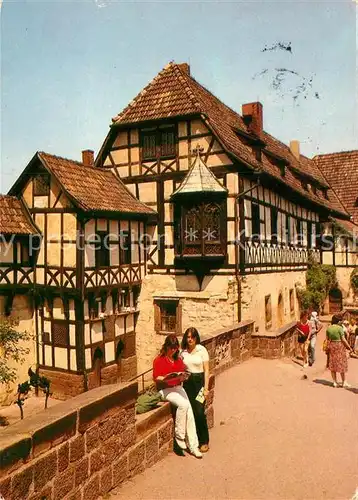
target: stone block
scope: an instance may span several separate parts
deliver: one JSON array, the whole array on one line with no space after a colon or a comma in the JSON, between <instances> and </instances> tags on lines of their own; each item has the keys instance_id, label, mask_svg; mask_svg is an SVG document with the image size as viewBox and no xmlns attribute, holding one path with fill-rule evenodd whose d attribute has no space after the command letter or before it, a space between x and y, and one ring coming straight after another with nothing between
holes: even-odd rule
<instances>
[{"instance_id":1,"label":"stone block","mask_svg":"<svg viewBox=\"0 0 358 500\"><path fill-rule=\"evenodd\" d=\"M57 420L46 425L46 423L33 434L33 452L34 456L38 456L41 453L47 450L52 446L57 445L75 435L76 431L77 413L74 412L61 418L55 419ZM39 416L38 418L43 418Z\"/></svg>"},{"instance_id":2,"label":"stone block","mask_svg":"<svg viewBox=\"0 0 358 500\"><path fill-rule=\"evenodd\" d=\"M122 483L128 476L128 456L124 456L119 460L118 461L113 463L112 467L113 477L113 487L115 487Z\"/></svg>"},{"instance_id":3,"label":"stone block","mask_svg":"<svg viewBox=\"0 0 358 500\"><path fill-rule=\"evenodd\" d=\"M33 464L34 474L34 484L35 492L41 491L50 480L56 475L57 471L57 452L53 451L48 454L42 458L38 460Z\"/></svg>"},{"instance_id":4,"label":"stone block","mask_svg":"<svg viewBox=\"0 0 358 500\"><path fill-rule=\"evenodd\" d=\"M171 420L160 427L158 431L158 442L160 449L164 444L169 442L173 435L173 421Z\"/></svg>"},{"instance_id":5,"label":"stone block","mask_svg":"<svg viewBox=\"0 0 358 500\"><path fill-rule=\"evenodd\" d=\"M48 485L50 486L47 486L42 490L33 494L29 497L29 500L52 500L53 496L53 489L52 485ZM6 496L5 499L7 498Z\"/></svg>"},{"instance_id":6,"label":"stone block","mask_svg":"<svg viewBox=\"0 0 358 500\"><path fill-rule=\"evenodd\" d=\"M80 461L75 464L75 487L79 486L85 482L89 476L89 457L86 456Z\"/></svg>"},{"instance_id":7,"label":"stone block","mask_svg":"<svg viewBox=\"0 0 358 500\"><path fill-rule=\"evenodd\" d=\"M144 464L145 456L145 443L142 442L135 446L129 451L128 460L128 468L130 472L134 471L135 470L141 466L141 464Z\"/></svg>"},{"instance_id":8,"label":"stone block","mask_svg":"<svg viewBox=\"0 0 358 500\"><path fill-rule=\"evenodd\" d=\"M136 423L135 415L135 407L136 406L132 405L128 407L127 406L125 413L125 424L127 428L129 426Z\"/></svg>"},{"instance_id":9,"label":"stone block","mask_svg":"<svg viewBox=\"0 0 358 500\"><path fill-rule=\"evenodd\" d=\"M70 446L70 461L71 463L77 461L83 457L85 453L85 440L84 436L80 435L71 440L69 444Z\"/></svg>"},{"instance_id":10,"label":"stone block","mask_svg":"<svg viewBox=\"0 0 358 500\"><path fill-rule=\"evenodd\" d=\"M24 460L25 460L29 457L31 450L31 439L27 437L26 438L11 436L9 439L0 442L1 446L0 453L1 475L4 475L9 469L13 469L22 465Z\"/></svg>"},{"instance_id":11,"label":"stone block","mask_svg":"<svg viewBox=\"0 0 358 500\"><path fill-rule=\"evenodd\" d=\"M113 487L112 468L113 467L109 466L100 473L100 495L104 495L109 492L112 488Z\"/></svg>"},{"instance_id":12,"label":"stone block","mask_svg":"<svg viewBox=\"0 0 358 500\"><path fill-rule=\"evenodd\" d=\"M89 428L85 433L86 453L90 452L99 446L101 443L99 435L99 424L95 424L95 425Z\"/></svg>"},{"instance_id":13,"label":"stone block","mask_svg":"<svg viewBox=\"0 0 358 500\"><path fill-rule=\"evenodd\" d=\"M208 386L209 390L211 390L215 388L215 375L211 374L209 378L209 382Z\"/></svg>"},{"instance_id":14,"label":"stone block","mask_svg":"<svg viewBox=\"0 0 358 500\"><path fill-rule=\"evenodd\" d=\"M68 467L69 463L69 446L68 442L58 448L58 472L62 472Z\"/></svg>"},{"instance_id":15,"label":"stone block","mask_svg":"<svg viewBox=\"0 0 358 500\"><path fill-rule=\"evenodd\" d=\"M99 423L99 436L102 441L105 441L109 439L114 433L117 427L117 425L116 427L117 422L114 416L113 417L109 417L104 421Z\"/></svg>"},{"instance_id":16,"label":"stone block","mask_svg":"<svg viewBox=\"0 0 358 500\"><path fill-rule=\"evenodd\" d=\"M101 385L113 384L117 383L118 379L118 367L117 363L112 364L112 365L105 367L101 369Z\"/></svg>"},{"instance_id":17,"label":"stone block","mask_svg":"<svg viewBox=\"0 0 358 500\"><path fill-rule=\"evenodd\" d=\"M135 443L136 439L136 430L135 426L132 426L124 431L121 436L121 441L124 452L125 451L133 444Z\"/></svg>"},{"instance_id":18,"label":"stone block","mask_svg":"<svg viewBox=\"0 0 358 500\"><path fill-rule=\"evenodd\" d=\"M208 428L213 428L214 424L214 408L213 406L209 406L206 411L207 422L208 424Z\"/></svg>"},{"instance_id":19,"label":"stone block","mask_svg":"<svg viewBox=\"0 0 358 500\"><path fill-rule=\"evenodd\" d=\"M136 352L136 337L135 333L129 333L131 334L126 334L124 338L124 349L122 355L123 359L129 358L135 356Z\"/></svg>"},{"instance_id":20,"label":"stone block","mask_svg":"<svg viewBox=\"0 0 358 500\"><path fill-rule=\"evenodd\" d=\"M210 390L207 396L206 400L206 404L207 406L211 406L213 404L214 398L214 390Z\"/></svg>"},{"instance_id":21,"label":"stone block","mask_svg":"<svg viewBox=\"0 0 358 500\"><path fill-rule=\"evenodd\" d=\"M91 476L95 473L99 471L103 467L105 463L104 460L104 456L102 448L98 449L96 449L90 456L90 474Z\"/></svg>"},{"instance_id":22,"label":"stone block","mask_svg":"<svg viewBox=\"0 0 358 500\"><path fill-rule=\"evenodd\" d=\"M53 486L54 490L54 500L60 500L72 491L74 487L74 468L69 468L57 476L56 475Z\"/></svg>"},{"instance_id":23,"label":"stone block","mask_svg":"<svg viewBox=\"0 0 358 500\"><path fill-rule=\"evenodd\" d=\"M158 454L159 446L158 435L157 431L151 435L145 440L145 457L147 463L154 455Z\"/></svg>"},{"instance_id":24,"label":"stone block","mask_svg":"<svg viewBox=\"0 0 358 500\"><path fill-rule=\"evenodd\" d=\"M88 500L97 500L100 495L100 489L99 474L96 474L96 475L92 477L84 487L83 490L83 499Z\"/></svg>"},{"instance_id":25,"label":"stone block","mask_svg":"<svg viewBox=\"0 0 358 500\"><path fill-rule=\"evenodd\" d=\"M0 494L4 499L10 498L11 490L11 477L6 477L0 481Z\"/></svg>"},{"instance_id":26,"label":"stone block","mask_svg":"<svg viewBox=\"0 0 358 500\"><path fill-rule=\"evenodd\" d=\"M111 463L119 458L123 451L123 446L121 440L118 436L113 436L112 438L108 440L104 443L103 444L101 448L103 456L104 456L104 463L107 464Z\"/></svg>"},{"instance_id":27,"label":"stone block","mask_svg":"<svg viewBox=\"0 0 358 500\"><path fill-rule=\"evenodd\" d=\"M134 405L138 391L137 383L133 381L133 383L121 388L87 404L79 409L79 432L83 433L97 422L105 420L110 415L115 414L118 409L131 403Z\"/></svg>"},{"instance_id":28,"label":"stone block","mask_svg":"<svg viewBox=\"0 0 358 500\"><path fill-rule=\"evenodd\" d=\"M13 475L12 479L11 492L11 500L22 500L28 497L32 490L33 486L33 472L34 474L33 466L29 466L24 469L20 472Z\"/></svg>"}]
</instances>

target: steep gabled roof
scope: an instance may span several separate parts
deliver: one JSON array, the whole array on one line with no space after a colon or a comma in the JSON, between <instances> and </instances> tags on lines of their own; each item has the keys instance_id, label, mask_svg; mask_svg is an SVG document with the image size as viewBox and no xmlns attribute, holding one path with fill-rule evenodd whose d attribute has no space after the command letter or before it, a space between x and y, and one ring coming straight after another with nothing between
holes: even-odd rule
<instances>
[{"instance_id":1,"label":"steep gabled roof","mask_svg":"<svg viewBox=\"0 0 358 500\"><path fill-rule=\"evenodd\" d=\"M156 213L155 211L137 199L132 194L119 178L114 175L109 169L103 169L87 166L79 162L42 152L37 152L9 192L12 195L18 195L20 191L28 179L39 164L55 177L58 182L71 201L80 209L87 212L117 212L125 214L152 215Z\"/></svg>"},{"instance_id":2,"label":"steep gabled roof","mask_svg":"<svg viewBox=\"0 0 358 500\"><path fill-rule=\"evenodd\" d=\"M200 152L198 147L196 156L192 165L178 188L171 196L172 198L178 195L205 193L217 193L223 194L227 193L227 189L223 187L210 169L205 164L200 157Z\"/></svg>"},{"instance_id":3,"label":"steep gabled roof","mask_svg":"<svg viewBox=\"0 0 358 500\"><path fill-rule=\"evenodd\" d=\"M335 193L329 189L329 185L314 162L301 154L298 159L293 155L288 146L264 131L259 136L255 136L238 113L227 106L198 82L189 74L188 65L171 62L143 89L123 111L113 118L112 128L167 118L189 115L200 115L208 126L217 137L228 154L245 164L248 168L260 170L284 184L310 201L342 216L347 218L347 214ZM321 194L316 195L306 191L297 177L304 176L320 186L323 190L327 190L327 198ZM273 154L287 163L286 176L281 176L279 170L266 157L265 152ZM261 140L263 147L262 161L258 161L248 138ZM112 136L110 131L95 162L100 161Z\"/></svg>"},{"instance_id":4,"label":"steep gabled roof","mask_svg":"<svg viewBox=\"0 0 358 500\"><path fill-rule=\"evenodd\" d=\"M318 155L313 158L315 164L324 176L346 209L353 217L354 223L358 225L358 149L357 150L342 152Z\"/></svg>"},{"instance_id":5,"label":"steep gabled roof","mask_svg":"<svg viewBox=\"0 0 358 500\"><path fill-rule=\"evenodd\" d=\"M40 234L40 232L31 219L26 209L20 200L15 197L6 195L0 195L0 233L5 235L9 234L24 235Z\"/></svg>"}]
</instances>

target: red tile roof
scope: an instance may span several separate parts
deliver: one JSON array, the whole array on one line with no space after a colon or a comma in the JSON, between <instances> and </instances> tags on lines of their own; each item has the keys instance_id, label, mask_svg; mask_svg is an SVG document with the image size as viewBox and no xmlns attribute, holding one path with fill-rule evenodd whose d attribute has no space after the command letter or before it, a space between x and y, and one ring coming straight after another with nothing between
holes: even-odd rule
<instances>
[{"instance_id":1,"label":"red tile roof","mask_svg":"<svg viewBox=\"0 0 358 500\"><path fill-rule=\"evenodd\" d=\"M358 225L358 150L318 155L312 159L331 186L349 214L353 216L354 223Z\"/></svg>"},{"instance_id":2,"label":"red tile roof","mask_svg":"<svg viewBox=\"0 0 358 500\"><path fill-rule=\"evenodd\" d=\"M286 176L282 177L278 168L273 165L263 153L261 163L257 160L251 146L241 134L254 138L251 132L240 115L227 106L193 78L186 69L186 65L182 64L169 63L134 99L123 111L113 118L113 126L123 125L185 115L201 114L207 124L217 136L227 152L254 169L261 169L266 173L317 204L346 215L345 210L333 191L328 189L328 200L322 195L317 196L306 191L296 177L301 174L324 189L330 188L324 177L313 161L300 154L299 160L292 154L288 146L263 131L259 138L266 144L264 152L272 153L288 162L289 166L286 170ZM106 141L98 157L100 158L106 144Z\"/></svg>"},{"instance_id":3,"label":"red tile roof","mask_svg":"<svg viewBox=\"0 0 358 500\"><path fill-rule=\"evenodd\" d=\"M117 212L148 215L155 214L153 210L135 198L121 180L116 177L109 169L101 169L93 167L85 166L81 163L42 152L38 152L38 157L43 164L58 180L73 200L82 210L91 211Z\"/></svg>"},{"instance_id":4,"label":"red tile roof","mask_svg":"<svg viewBox=\"0 0 358 500\"><path fill-rule=\"evenodd\" d=\"M0 195L0 234L15 234L22 235L39 234L39 231L34 224L21 201L14 196Z\"/></svg>"}]
</instances>

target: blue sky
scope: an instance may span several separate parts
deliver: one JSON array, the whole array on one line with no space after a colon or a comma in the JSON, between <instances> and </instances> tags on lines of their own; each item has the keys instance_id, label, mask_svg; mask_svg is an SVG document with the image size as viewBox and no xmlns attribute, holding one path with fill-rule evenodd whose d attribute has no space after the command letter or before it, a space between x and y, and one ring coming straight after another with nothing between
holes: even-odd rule
<instances>
[{"instance_id":1,"label":"blue sky","mask_svg":"<svg viewBox=\"0 0 358 500\"><path fill-rule=\"evenodd\" d=\"M322 2L272 1L231 2L119 1L102 0L46 2L4 0L1 11L1 163L0 192L6 192L38 149L74 159L80 159L82 149L91 148L97 152L106 135L112 118L171 60L190 63L192 75L227 104L239 112L243 103L259 100L264 104L264 128L287 144L292 139L301 140L301 151L309 156L316 154L357 148L355 59L356 55L356 26L355 3L351 1ZM267 50L279 42L291 45L292 52L280 49ZM283 72L281 83L278 69L290 70ZM295 94L300 87L302 91L295 100Z\"/></svg>"}]
</instances>

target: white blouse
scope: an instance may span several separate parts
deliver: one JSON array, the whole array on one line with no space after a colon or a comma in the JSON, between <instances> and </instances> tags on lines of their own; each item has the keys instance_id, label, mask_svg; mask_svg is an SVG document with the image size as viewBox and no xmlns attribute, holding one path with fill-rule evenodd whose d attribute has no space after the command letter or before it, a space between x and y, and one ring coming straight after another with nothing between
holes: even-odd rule
<instances>
[{"instance_id":1,"label":"white blouse","mask_svg":"<svg viewBox=\"0 0 358 500\"><path fill-rule=\"evenodd\" d=\"M198 344L190 354L187 350L183 350L181 353L184 363L187 369L191 373L200 373L204 372L204 367L203 362L209 361L209 357L207 349L202 345Z\"/></svg>"}]
</instances>

